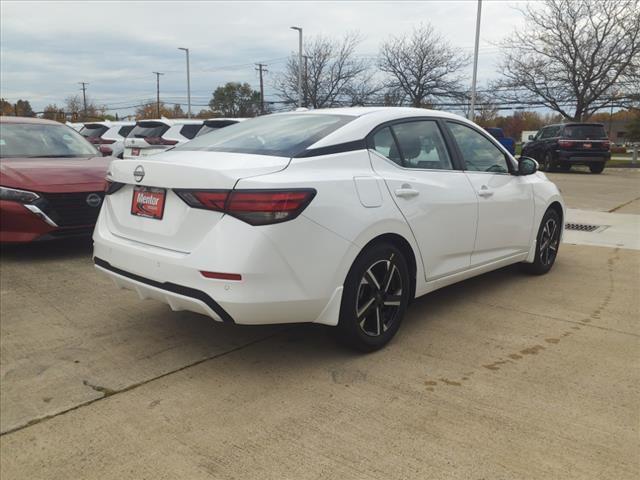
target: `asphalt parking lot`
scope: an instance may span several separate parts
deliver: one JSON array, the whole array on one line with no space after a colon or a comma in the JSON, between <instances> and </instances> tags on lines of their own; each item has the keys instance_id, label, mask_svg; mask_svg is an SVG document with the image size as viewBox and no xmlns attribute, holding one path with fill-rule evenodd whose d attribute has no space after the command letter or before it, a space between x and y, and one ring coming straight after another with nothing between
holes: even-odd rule
<instances>
[{"instance_id":1,"label":"asphalt parking lot","mask_svg":"<svg viewBox=\"0 0 640 480\"><path fill-rule=\"evenodd\" d=\"M89 241L3 248L0 264L1 383L0 472L3 479L142 478L404 479L409 478L518 479L561 478L634 479L640 476L640 282L640 251L633 248L585 245L567 236L551 274L531 278L512 266L441 290L415 301L397 338L383 351L368 355L355 354L337 345L322 327L313 325L254 327L226 326L189 312L170 312L169 307L118 289L93 271ZM558 183L571 210L625 216L637 223L640 212L640 170L609 169L599 176L575 172L549 175Z\"/></svg>"}]
</instances>

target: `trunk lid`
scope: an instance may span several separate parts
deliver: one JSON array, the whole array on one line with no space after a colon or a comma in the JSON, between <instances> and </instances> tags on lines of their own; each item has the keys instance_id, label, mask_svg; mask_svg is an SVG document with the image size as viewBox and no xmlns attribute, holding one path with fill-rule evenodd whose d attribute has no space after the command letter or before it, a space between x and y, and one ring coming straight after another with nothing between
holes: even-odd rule
<instances>
[{"instance_id":1,"label":"trunk lid","mask_svg":"<svg viewBox=\"0 0 640 480\"><path fill-rule=\"evenodd\" d=\"M113 161L108 176L110 180L126 184L123 188L108 196L103 207L108 228L114 235L147 244L180 252L190 252L199 244L222 217L223 213L191 208L174 193L172 189L233 189L238 180L279 171L287 167L290 158L234 153L191 151L172 151L156 156L138 159L128 159ZM131 214L135 186L165 189L164 206L162 219L147 218Z\"/></svg>"}]
</instances>

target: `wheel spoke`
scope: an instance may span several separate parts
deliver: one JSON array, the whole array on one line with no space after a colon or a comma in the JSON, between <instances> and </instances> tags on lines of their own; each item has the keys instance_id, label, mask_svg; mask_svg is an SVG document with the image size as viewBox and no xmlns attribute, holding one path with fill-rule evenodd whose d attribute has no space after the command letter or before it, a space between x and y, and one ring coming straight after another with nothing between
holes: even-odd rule
<instances>
[{"instance_id":1,"label":"wheel spoke","mask_svg":"<svg viewBox=\"0 0 640 480\"><path fill-rule=\"evenodd\" d=\"M380 335L382 332L382 318L380 310L377 306L376 311L377 331L377 335Z\"/></svg>"},{"instance_id":2,"label":"wheel spoke","mask_svg":"<svg viewBox=\"0 0 640 480\"><path fill-rule=\"evenodd\" d=\"M366 317L371 311L373 307L374 309L375 303L375 298L371 298L361 309L357 311L357 319L359 320Z\"/></svg>"},{"instance_id":3,"label":"wheel spoke","mask_svg":"<svg viewBox=\"0 0 640 480\"><path fill-rule=\"evenodd\" d=\"M386 306L399 306L402 298L401 295L389 295L385 297L383 304Z\"/></svg>"},{"instance_id":4,"label":"wheel spoke","mask_svg":"<svg viewBox=\"0 0 640 480\"><path fill-rule=\"evenodd\" d=\"M370 267L365 273L364 277L369 285L373 287L375 290L380 291L381 289L380 285L374 275L371 271Z\"/></svg>"},{"instance_id":5,"label":"wheel spoke","mask_svg":"<svg viewBox=\"0 0 640 480\"><path fill-rule=\"evenodd\" d=\"M383 281L382 280L383 292L387 292L394 274L396 267L393 262L394 254L391 255L387 264L387 269Z\"/></svg>"}]
</instances>

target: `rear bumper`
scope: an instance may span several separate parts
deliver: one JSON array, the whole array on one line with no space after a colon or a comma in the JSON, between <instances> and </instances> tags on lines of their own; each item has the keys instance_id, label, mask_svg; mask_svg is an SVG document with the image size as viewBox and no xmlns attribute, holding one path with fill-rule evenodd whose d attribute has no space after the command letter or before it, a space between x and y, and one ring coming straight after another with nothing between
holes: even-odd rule
<instances>
[{"instance_id":1,"label":"rear bumper","mask_svg":"<svg viewBox=\"0 0 640 480\"><path fill-rule=\"evenodd\" d=\"M588 165L594 163L600 163L609 161L611 157L611 152L577 152L558 150L557 152L557 160L561 162L565 162L573 164L581 164Z\"/></svg>"},{"instance_id":2,"label":"rear bumper","mask_svg":"<svg viewBox=\"0 0 640 480\"><path fill-rule=\"evenodd\" d=\"M168 304L174 311L187 310L207 315L219 321L230 323L235 322L226 311L205 292L169 282L159 282L136 275L114 267L104 260L94 256L95 266L99 271L109 275L117 287L135 290L142 299L152 298Z\"/></svg>"},{"instance_id":3,"label":"rear bumper","mask_svg":"<svg viewBox=\"0 0 640 480\"><path fill-rule=\"evenodd\" d=\"M134 290L143 298L151 298L167 303L173 310L187 310L206 315L216 320L245 324L267 324L312 322L337 325L341 293L346 272L358 251L351 243L301 216L294 220L271 227L253 227L232 217L222 218L193 250L188 253L152 246L114 235L107 226L108 209L104 208L101 212L94 234L94 257L97 269L109 277L120 287ZM241 281L204 278L202 271L242 274ZM312 244L301 246L297 239L301 238L301 231L305 231Z\"/></svg>"}]
</instances>

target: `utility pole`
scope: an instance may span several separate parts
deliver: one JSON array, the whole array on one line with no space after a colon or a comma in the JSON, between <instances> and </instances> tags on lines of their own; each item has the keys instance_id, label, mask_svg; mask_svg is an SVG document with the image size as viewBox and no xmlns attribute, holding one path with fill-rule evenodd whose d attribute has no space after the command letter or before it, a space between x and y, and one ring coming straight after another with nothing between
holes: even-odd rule
<instances>
[{"instance_id":1,"label":"utility pole","mask_svg":"<svg viewBox=\"0 0 640 480\"><path fill-rule=\"evenodd\" d=\"M477 70L478 60L479 40L480 32L481 14L482 0L478 0L477 12L476 31L475 39L474 56L472 83L471 100L469 114L469 120L474 121L474 114L476 98L476 90Z\"/></svg>"},{"instance_id":2,"label":"utility pole","mask_svg":"<svg viewBox=\"0 0 640 480\"><path fill-rule=\"evenodd\" d=\"M156 75L157 83L157 118L160 119L161 117L160 100L159 85L159 81L160 75L164 75L164 73L158 72L151 72Z\"/></svg>"},{"instance_id":3,"label":"utility pole","mask_svg":"<svg viewBox=\"0 0 640 480\"><path fill-rule=\"evenodd\" d=\"M257 62L257 66L256 70L259 72L260 88L260 113L263 114L265 113L264 106L264 96L263 77L263 73L265 73L269 70L266 70L266 64L258 63Z\"/></svg>"},{"instance_id":4,"label":"utility pole","mask_svg":"<svg viewBox=\"0 0 640 480\"><path fill-rule=\"evenodd\" d=\"M310 57L311 56L305 55L303 56L304 60L304 85L303 89L304 93L304 104L305 108L308 108L308 61Z\"/></svg>"},{"instance_id":5,"label":"utility pole","mask_svg":"<svg viewBox=\"0 0 640 480\"><path fill-rule=\"evenodd\" d=\"M190 77L189 54L189 50L188 48L178 47L179 50L182 50L186 52L186 57L187 79L187 89L188 97L188 118L192 118L191 107L191 98L190 81Z\"/></svg>"},{"instance_id":6,"label":"utility pole","mask_svg":"<svg viewBox=\"0 0 640 480\"><path fill-rule=\"evenodd\" d=\"M298 108L302 108L302 72L303 38L302 40L303 29L300 27L292 26L291 29L298 31L299 35L299 41L298 64Z\"/></svg>"},{"instance_id":7,"label":"utility pole","mask_svg":"<svg viewBox=\"0 0 640 480\"><path fill-rule=\"evenodd\" d=\"M79 82L80 85L82 85L83 97L83 112L84 120L88 119L87 118L87 111L86 92L86 86L89 84L86 82Z\"/></svg>"}]
</instances>

